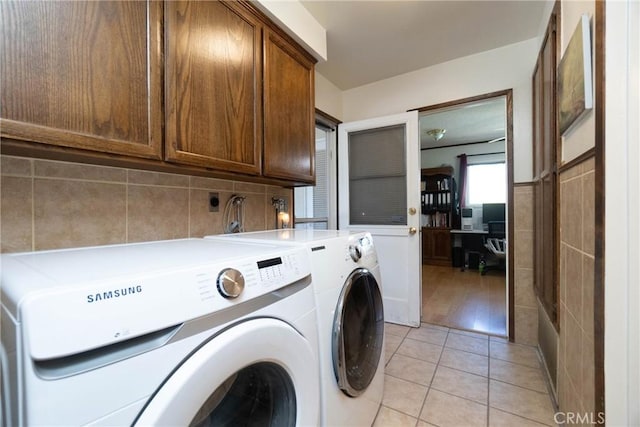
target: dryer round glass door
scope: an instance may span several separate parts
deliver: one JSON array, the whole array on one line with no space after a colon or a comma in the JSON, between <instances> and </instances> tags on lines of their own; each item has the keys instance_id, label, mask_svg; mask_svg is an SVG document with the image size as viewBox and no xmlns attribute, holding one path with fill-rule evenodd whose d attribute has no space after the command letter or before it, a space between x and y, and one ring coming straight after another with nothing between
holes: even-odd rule
<instances>
[{"instance_id":1,"label":"dryer round glass door","mask_svg":"<svg viewBox=\"0 0 640 427\"><path fill-rule=\"evenodd\" d=\"M263 318L242 322L226 329L206 342L185 359L150 398L133 425L232 426L277 426L316 425L319 417L319 382L317 366L317 357L308 341L292 327L284 322L268 318Z\"/></svg>"},{"instance_id":2,"label":"dryer round glass door","mask_svg":"<svg viewBox=\"0 0 640 427\"><path fill-rule=\"evenodd\" d=\"M361 268L352 272L346 281L337 304L334 319L332 348L334 373L339 386L343 392L352 397L358 396L365 391L374 378L378 368L383 346L384 332L384 319L382 297L377 281L369 270Z\"/></svg>"}]
</instances>

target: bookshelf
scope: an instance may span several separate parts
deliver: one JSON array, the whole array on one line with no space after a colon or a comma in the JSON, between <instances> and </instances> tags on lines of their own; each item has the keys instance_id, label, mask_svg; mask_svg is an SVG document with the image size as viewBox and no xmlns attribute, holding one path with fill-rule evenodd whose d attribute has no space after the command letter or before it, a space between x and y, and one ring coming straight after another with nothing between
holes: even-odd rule
<instances>
[{"instance_id":1,"label":"bookshelf","mask_svg":"<svg viewBox=\"0 0 640 427\"><path fill-rule=\"evenodd\" d=\"M451 265L451 238L450 231L457 223L457 194L453 168L449 165L437 168L427 168L421 170L421 201L422 225L422 251L423 264L444 265Z\"/></svg>"}]
</instances>

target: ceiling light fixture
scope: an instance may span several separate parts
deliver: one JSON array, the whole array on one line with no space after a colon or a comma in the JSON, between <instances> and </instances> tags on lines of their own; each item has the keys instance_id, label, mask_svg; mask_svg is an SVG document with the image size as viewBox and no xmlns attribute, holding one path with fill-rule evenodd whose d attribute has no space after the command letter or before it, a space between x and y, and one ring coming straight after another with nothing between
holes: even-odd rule
<instances>
[{"instance_id":1,"label":"ceiling light fixture","mask_svg":"<svg viewBox=\"0 0 640 427\"><path fill-rule=\"evenodd\" d=\"M427 135L431 136L436 142L443 138L445 133L446 133L446 129L433 129L426 131Z\"/></svg>"}]
</instances>

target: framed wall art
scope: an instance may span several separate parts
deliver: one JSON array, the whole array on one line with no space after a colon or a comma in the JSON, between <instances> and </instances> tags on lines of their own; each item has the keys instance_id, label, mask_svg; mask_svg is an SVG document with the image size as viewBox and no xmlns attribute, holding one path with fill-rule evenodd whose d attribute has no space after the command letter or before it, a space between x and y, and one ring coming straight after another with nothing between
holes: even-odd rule
<instances>
[{"instance_id":1,"label":"framed wall art","mask_svg":"<svg viewBox=\"0 0 640 427\"><path fill-rule=\"evenodd\" d=\"M558 68L559 128L561 134L565 134L584 112L593 108L592 74L591 51L590 22L587 14L583 14L578 25L573 34L566 49Z\"/></svg>"}]
</instances>

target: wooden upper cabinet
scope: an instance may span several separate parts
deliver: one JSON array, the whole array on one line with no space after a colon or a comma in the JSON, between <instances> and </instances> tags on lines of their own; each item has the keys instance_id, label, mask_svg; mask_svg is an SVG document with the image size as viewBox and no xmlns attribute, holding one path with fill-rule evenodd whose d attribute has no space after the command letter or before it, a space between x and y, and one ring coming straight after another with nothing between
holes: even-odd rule
<instances>
[{"instance_id":1,"label":"wooden upper cabinet","mask_svg":"<svg viewBox=\"0 0 640 427\"><path fill-rule=\"evenodd\" d=\"M314 84L314 59L270 22L250 1L100 1L0 1L0 135L7 146L21 148L24 141L83 150L88 162L106 152L111 160L138 158L154 159L156 163L140 162L145 165L167 166L165 161L193 170L197 168L284 180L293 184L314 183L315 135ZM40 150L40 154L61 150Z\"/></svg>"},{"instance_id":2,"label":"wooden upper cabinet","mask_svg":"<svg viewBox=\"0 0 640 427\"><path fill-rule=\"evenodd\" d=\"M174 162L213 168L228 171L255 174L261 173L262 106L261 57L261 24L255 16L234 2L169 1L165 3L166 89L166 159Z\"/></svg>"},{"instance_id":3,"label":"wooden upper cabinet","mask_svg":"<svg viewBox=\"0 0 640 427\"><path fill-rule=\"evenodd\" d=\"M162 156L161 53L161 5L154 2L126 1L83 1L79 2L27 1L1 1L0 6L1 25L0 34L0 83L1 91L0 130L2 137L95 151L158 159Z\"/></svg>"},{"instance_id":4,"label":"wooden upper cabinet","mask_svg":"<svg viewBox=\"0 0 640 427\"><path fill-rule=\"evenodd\" d=\"M314 97L314 61L274 32L265 29L264 56L264 167L263 172L265 176L310 183L315 183L315 120Z\"/></svg>"}]
</instances>

